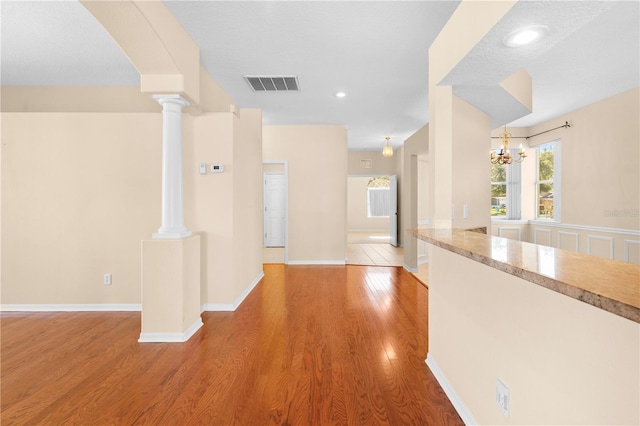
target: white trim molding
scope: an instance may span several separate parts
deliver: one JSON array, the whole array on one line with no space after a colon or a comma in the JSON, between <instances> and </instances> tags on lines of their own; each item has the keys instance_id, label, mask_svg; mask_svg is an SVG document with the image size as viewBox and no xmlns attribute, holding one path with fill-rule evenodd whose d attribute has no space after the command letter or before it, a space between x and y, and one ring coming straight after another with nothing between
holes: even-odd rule
<instances>
[{"instance_id":1,"label":"white trim molding","mask_svg":"<svg viewBox=\"0 0 640 426\"><path fill-rule=\"evenodd\" d=\"M499 226L498 229L498 235L499 237L503 237L502 232L503 230L508 231L514 231L514 230L518 231L518 238L517 238L520 242L522 239L522 235L521 228L517 227L511 227Z\"/></svg>"},{"instance_id":2,"label":"white trim molding","mask_svg":"<svg viewBox=\"0 0 640 426\"><path fill-rule=\"evenodd\" d=\"M209 311L214 312L232 312L236 310L259 283L264 277L264 271L261 271L255 279L252 282L233 303L229 304L203 304L201 307L201 312Z\"/></svg>"},{"instance_id":3,"label":"white trim molding","mask_svg":"<svg viewBox=\"0 0 640 426\"><path fill-rule=\"evenodd\" d=\"M0 311L11 311L34 312L141 312L141 304L2 304L0 307Z\"/></svg>"},{"instance_id":4,"label":"white trim molding","mask_svg":"<svg viewBox=\"0 0 640 426\"><path fill-rule=\"evenodd\" d=\"M614 259L614 241L613 237L598 236L592 235L587 235L587 254L592 256L591 251L591 241L594 240L604 240L609 242L610 250L610 259Z\"/></svg>"},{"instance_id":5,"label":"white trim molding","mask_svg":"<svg viewBox=\"0 0 640 426\"><path fill-rule=\"evenodd\" d=\"M465 424L466 425L477 425L477 423L446 377L432 356L429 353L425 362L433 374L447 396Z\"/></svg>"},{"instance_id":6,"label":"white trim molding","mask_svg":"<svg viewBox=\"0 0 640 426\"><path fill-rule=\"evenodd\" d=\"M611 228L591 226L570 224L565 224L557 222L538 220L530 220L529 223L531 225L535 225L553 227L558 227L570 229L582 230L594 232L609 233L636 236L640 236L640 230L634 230L618 228Z\"/></svg>"},{"instance_id":7,"label":"white trim molding","mask_svg":"<svg viewBox=\"0 0 640 426\"><path fill-rule=\"evenodd\" d=\"M347 232L352 233L360 233L358 232L365 233L375 232L380 233L389 233L389 229L387 228L381 228L383 229L377 228L379 229L348 229Z\"/></svg>"},{"instance_id":8,"label":"white trim molding","mask_svg":"<svg viewBox=\"0 0 640 426\"><path fill-rule=\"evenodd\" d=\"M342 266L346 265L346 260L291 260L286 264L291 265L333 265Z\"/></svg>"},{"instance_id":9,"label":"white trim molding","mask_svg":"<svg viewBox=\"0 0 640 426\"><path fill-rule=\"evenodd\" d=\"M408 264L403 264L403 268L407 271L411 273L418 273L418 268L413 268L407 265Z\"/></svg>"},{"instance_id":10,"label":"white trim molding","mask_svg":"<svg viewBox=\"0 0 640 426\"><path fill-rule=\"evenodd\" d=\"M562 231L558 231L557 236L557 247L561 249L561 237L562 235L575 237L575 252L579 252L579 235L578 233Z\"/></svg>"},{"instance_id":11,"label":"white trim molding","mask_svg":"<svg viewBox=\"0 0 640 426\"><path fill-rule=\"evenodd\" d=\"M491 224L494 225L527 225L531 222L529 220L513 219L495 218L491 218Z\"/></svg>"},{"instance_id":12,"label":"white trim molding","mask_svg":"<svg viewBox=\"0 0 640 426\"><path fill-rule=\"evenodd\" d=\"M545 229L535 228L533 231L533 242L534 244L545 245L538 242L537 235L538 232L544 232L548 233L548 245L549 247L553 247L551 230Z\"/></svg>"},{"instance_id":13,"label":"white trim molding","mask_svg":"<svg viewBox=\"0 0 640 426\"><path fill-rule=\"evenodd\" d=\"M141 333L138 342L141 343L180 343L185 342L191 338L203 325L201 318L199 318L188 328L182 333Z\"/></svg>"},{"instance_id":14,"label":"white trim molding","mask_svg":"<svg viewBox=\"0 0 640 426\"><path fill-rule=\"evenodd\" d=\"M624 256L625 262L630 262L630 249L631 245L636 245L640 246L640 241L632 240L624 240L624 245L625 249Z\"/></svg>"}]
</instances>

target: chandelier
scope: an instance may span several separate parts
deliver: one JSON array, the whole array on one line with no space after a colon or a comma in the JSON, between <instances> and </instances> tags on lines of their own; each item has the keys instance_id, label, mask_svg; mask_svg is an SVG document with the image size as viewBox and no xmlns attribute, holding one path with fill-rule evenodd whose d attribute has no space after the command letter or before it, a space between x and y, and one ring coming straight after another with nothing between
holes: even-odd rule
<instances>
[{"instance_id":1,"label":"chandelier","mask_svg":"<svg viewBox=\"0 0 640 426\"><path fill-rule=\"evenodd\" d=\"M520 149L518 153L519 157L518 159L514 159L514 158L510 153L508 149L509 141L512 136L510 132L507 131L507 128L505 124L504 129L500 136L501 142L501 147L497 155L492 149L490 158L491 164L507 165L513 162L519 163L523 161L527 156L522 145L520 145Z\"/></svg>"},{"instance_id":2,"label":"chandelier","mask_svg":"<svg viewBox=\"0 0 640 426\"><path fill-rule=\"evenodd\" d=\"M383 149L382 151L382 155L385 157L389 157L393 156L393 149L389 144L390 137L386 136L388 137L385 137L386 141L386 145Z\"/></svg>"}]
</instances>

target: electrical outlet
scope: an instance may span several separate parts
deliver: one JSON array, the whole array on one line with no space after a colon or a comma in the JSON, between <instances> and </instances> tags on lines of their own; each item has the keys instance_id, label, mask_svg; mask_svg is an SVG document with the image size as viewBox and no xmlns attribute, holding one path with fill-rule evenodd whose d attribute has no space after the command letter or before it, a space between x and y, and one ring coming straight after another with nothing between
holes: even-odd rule
<instances>
[{"instance_id":1,"label":"electrical outlet","mask_svg":"<svg viewBox=\"0 0 640 426\"><path fill-rule=\"evenodd\" d=\"M510 401L510 392L508 387L504 383L497 379L496 386L496 403L498 407L503 413L505 417L509 417Z\"/></svg>"},{"instance_id":2,"label":"electrical outlet","mask_svg":"<svg viewBox=\"0 0 640 426\"><path fill-rule=\"evenodd\" d=\"M110 274L104 274L103 281L104 285L111 285L112 283L112 275Z\"/></svg>"}]
</instances>

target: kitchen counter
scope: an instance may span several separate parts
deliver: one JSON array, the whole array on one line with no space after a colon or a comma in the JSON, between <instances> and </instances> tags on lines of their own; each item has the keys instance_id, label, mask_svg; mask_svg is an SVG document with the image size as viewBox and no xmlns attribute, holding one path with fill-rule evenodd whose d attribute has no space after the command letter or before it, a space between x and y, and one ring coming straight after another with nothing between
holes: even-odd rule
<instances>
[{"instance_id":1,"label":"kitchen counter","mask_svg":"<svg viewBox=\"0 0 640 426\"><path fill-rule=\"evenodd\" d=\"M418 238L436 246L562 294L638 323L640 323L640 265L633 264L590 256L545 246L460 230L442 229L415 229L410 232Z\"/></svg>"}]
</instances>

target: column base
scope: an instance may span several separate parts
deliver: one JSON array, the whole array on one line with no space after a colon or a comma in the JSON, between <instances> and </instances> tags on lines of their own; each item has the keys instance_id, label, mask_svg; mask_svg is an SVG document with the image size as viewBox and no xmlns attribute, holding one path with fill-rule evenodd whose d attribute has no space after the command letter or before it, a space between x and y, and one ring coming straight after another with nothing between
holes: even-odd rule
<instances>
[{"instance_id":1,"label":"column base","mask_svg":"<svg viewBox=\"0 0 640 426\"><path fill-rule=\"evenodd\" d=\"M176 342L188 340L202 325L200 313L201 302L200 298L201 286L200 274L201 262L201 236L197 234L188 238L172 239L167 238L142 241L142 306L140 342Z\"/></svg>"},{"instance_id":2,"label":"column base","mask_svg":"<svg viewBox=\"0 0 640 426\"><path fill-rule=\"evenodd\" d=\"M187 228L177 230L171 229L165 230L159 229L157 233L152 234L152 239L179 239L188 237L192 235L192 231L189 231Z\"/></svg>"}]
</instances>

